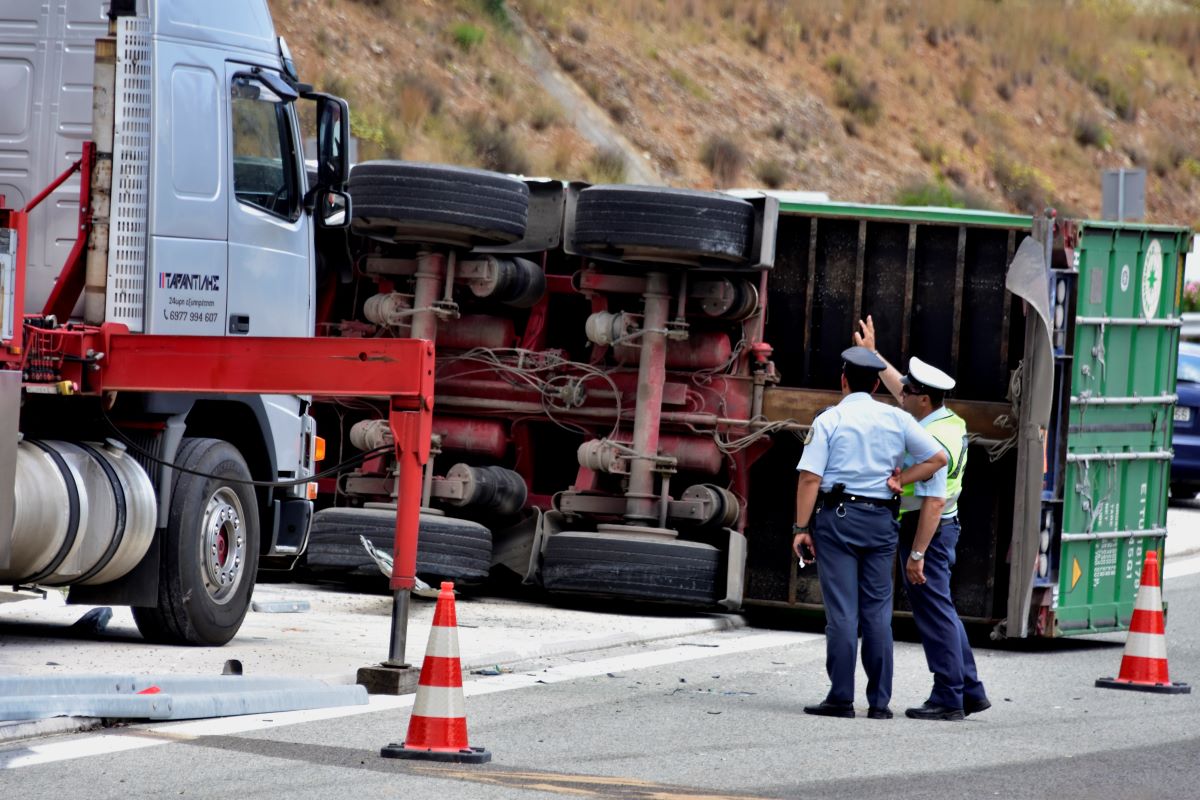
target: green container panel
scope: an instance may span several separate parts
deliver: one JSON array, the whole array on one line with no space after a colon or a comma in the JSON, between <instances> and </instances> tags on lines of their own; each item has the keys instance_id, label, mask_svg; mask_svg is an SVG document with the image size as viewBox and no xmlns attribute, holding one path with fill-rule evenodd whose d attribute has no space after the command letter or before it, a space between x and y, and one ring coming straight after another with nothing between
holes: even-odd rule
<instances>
[{"instance_id":1,"label":"green container panel","mask_svg":"<svg viewBox=\"0 0 1200 800\"><path fill-rule=\"evenodd\" d=\"M1173 404L1166 398L1174 394L1179 332L1174 326L1122 324L1121 320L1171 320L1178 317L1182 261L1191 235L1186 229L1084 222L1076 255L1078 274L1067 447L1068 458L1062 486L1062 531L1064 535L1117 533L1119 537L1063 542L1059 551L1056 617L1062 635L1118 630L1128 627L1147 549L1158 550L1161 565L1162 537L1149 532L1165 527L1170 461L1152 455L1170 450ZM1071 457L1097 454L1142 454L1135 460L1070 461ZM1149 402L1087 403L1100 398L1145 398ZM1111 318L1111 324L1088 322L1086 318Z\"/></svg>"}]
</instances>

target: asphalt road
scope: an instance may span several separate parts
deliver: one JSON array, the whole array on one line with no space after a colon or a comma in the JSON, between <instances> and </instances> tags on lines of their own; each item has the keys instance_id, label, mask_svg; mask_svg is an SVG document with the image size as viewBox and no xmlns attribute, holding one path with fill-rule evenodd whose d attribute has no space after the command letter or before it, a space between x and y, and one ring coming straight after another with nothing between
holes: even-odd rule
<instances>
[{"instance_id":1,"label":"asphalt road","mask_svg":"<svg viewBox=\"0 0 1200 800\"><path fill-rule=\"evenodd\" d=\"M378 748L405 735L410 699L377 700L368 712L315 720L315 712L129 728L46 740L0 751L0 787L21 798L237 797L242 798L538 798L542 797L661 798L668 800L745 797L888 798L1150 798L1195 796L1200 770L1200 689L1193 695L1163 695L1097 689L1093 681L1119 669L1123 637L1111 636L976 651L995 708L961 723L825 719L805 716L800 706L825 694L823 638L810 633L739 630L695 635L684 640L534 662L512 674L469 681L466 689L471 742L493 752L492 764L473 767L380 759ZM1163 591L1171 605L1168 648L1174 680L1200 682L1200 560L1178 559ZM921 702L928 688L928 676L918 644L898 642L894 710Z\"/></svg>"}]
</instances>

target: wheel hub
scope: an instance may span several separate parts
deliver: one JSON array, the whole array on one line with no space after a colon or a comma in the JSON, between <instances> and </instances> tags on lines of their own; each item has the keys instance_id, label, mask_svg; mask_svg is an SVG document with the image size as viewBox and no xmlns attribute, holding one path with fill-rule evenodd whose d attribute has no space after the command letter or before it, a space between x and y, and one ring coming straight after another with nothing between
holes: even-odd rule
<instances>
[{"instance_id":1,"label":"wheel hub","mask_svg":"<svg viewBox=\"0 0 1200 800\"><path fill-rule=\"evenodd\" d=\"M205 588L214 601L222 604L231 598L243 580L243 566L245 559L245 541L242 503L231 487L222 487L213 493L206 505L202 526L201 548L202 576Z\"/></svg>"}]
</instances>

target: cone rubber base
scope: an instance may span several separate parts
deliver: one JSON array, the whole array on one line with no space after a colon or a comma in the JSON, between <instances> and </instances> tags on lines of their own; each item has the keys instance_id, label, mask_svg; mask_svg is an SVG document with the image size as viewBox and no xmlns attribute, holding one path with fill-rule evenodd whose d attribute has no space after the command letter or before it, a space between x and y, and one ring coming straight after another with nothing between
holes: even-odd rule
<instances>
[{"instance_id":1,"label":"cone rubber base","mask_svg":"<svg viewBox=\"0 0 1200 800\"><path fill-rule=\"evenodd\" d=\"M1105 688L1173 694L1191 694L1191 686L1185 683L1168 683L1164 684L1148 683L1137 683L1110 678L1096 679L1096 687Z\"/></svg>"},{"instance_id":2,"label":"cone rubber base","mask_svg":"<svg viewBox=\"0 0 1200 800\"><path fill-rule=\"evenodd\" d=\"M483 748L472 747L460 750L436 750L416 748L409 748L402 744L391 744L381 749L381 757L414 760L428 760L442 762L477 764L487 763L491 761L491 753Z\"/></svg>"}]
</instances>

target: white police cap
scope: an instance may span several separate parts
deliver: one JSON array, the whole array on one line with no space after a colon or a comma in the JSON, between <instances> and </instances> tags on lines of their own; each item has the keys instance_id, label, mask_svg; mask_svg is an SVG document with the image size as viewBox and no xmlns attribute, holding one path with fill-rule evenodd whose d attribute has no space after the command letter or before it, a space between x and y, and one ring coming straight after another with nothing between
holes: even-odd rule
<instances>
[{"instance_id":1,"label":"white police cap","mask_svg":"<svg viewBox=\"0 0 1200 800\"><path fill-rule=\"evenodd\" d=\"M936 390L947 391L954 388L956 381L943 371L915 357L911 357L909 364L909 373L901 379L902 384L910 385L914 384Z\"/></svg>"}]
</instances>

